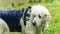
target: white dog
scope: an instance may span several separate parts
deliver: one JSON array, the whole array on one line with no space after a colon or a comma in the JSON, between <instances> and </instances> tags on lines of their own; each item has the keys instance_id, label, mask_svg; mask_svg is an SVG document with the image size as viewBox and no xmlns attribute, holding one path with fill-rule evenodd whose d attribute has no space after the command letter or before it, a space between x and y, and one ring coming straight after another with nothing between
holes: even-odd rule
<instances>
[{"instance_id":1,"label":"white dog","mask_svg":"<svg viewBox=\"0 0 60 34\"><path fill-rule=\"evenodd\" d=\"M0 18L0 34L9 34L9 28L5 21L4 20Z\"/></svg>"},{"instance_id":2,"label":"white dog","mask_svg":"<svg viewBox=\"0 0 60 34\"><path fill-rule=\"evenodd\" d=\"M26 25L25 27L22 19L21 19L22 31L23 34L42 34L42 32L46 27L47 29L49 21L51 17L51 16L48 10L48 9L41 5L34 5L33 7L32 5L31 11L31 15L29 20L27 22L26 20Z\"/></svg>"}]
</instances>

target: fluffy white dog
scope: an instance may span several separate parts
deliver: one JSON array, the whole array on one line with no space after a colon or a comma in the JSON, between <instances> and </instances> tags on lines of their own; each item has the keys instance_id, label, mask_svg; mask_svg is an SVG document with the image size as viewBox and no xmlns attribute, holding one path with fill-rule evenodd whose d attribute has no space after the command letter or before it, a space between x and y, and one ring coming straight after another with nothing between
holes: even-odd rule
<instances>
[{"instance_id":1,"label":"fluffy white dog","mask_svg":"<svg viewBox=\"0 0 60 34\"><path fill-rule=\"evenodd\" d=\"M27 22L26 20L26 25L25 27L23 21L21 21L22 27L22 33L25 34L42 34L42 32L46 27L47 29L49 21L51 17L51 16L48 10L48 9L41 5L34 5L33 7L32 5L31 11L31 15L29 20Z\"/></svg>"},{"instance_id":2,"label":"fluffy white dog","mask_svg":"<svg viewBox=\"0 0 60 34\"><path fill-rule=\"evenodd\" d=\"M0 18L0 34L9 34L9 28L5 21L4 20Z\"/></svg>"}]
</instances>

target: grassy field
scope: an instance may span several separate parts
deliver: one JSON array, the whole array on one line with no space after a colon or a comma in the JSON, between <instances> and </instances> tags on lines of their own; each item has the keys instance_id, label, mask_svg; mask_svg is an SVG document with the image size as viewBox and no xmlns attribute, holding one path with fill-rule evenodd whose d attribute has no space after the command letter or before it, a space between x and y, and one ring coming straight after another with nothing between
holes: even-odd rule
<instances>
[{"instance_id":1,"label":"grassy field","mask_svg":"<svg viewBox=\"0 0 60 34\"><path fill-rule=\"evenodd\" d=\"M51 14L52 17L50 21L49 27L45 32L44 30L44 34L60 34L60 3L52 3L51 5L51 3L45 6L49 9L49 10Z\"/></svg>"},{"instance_id":2,"label":"grassy field","mask_svg":"<svg viewBox=\"0 0 60 34\"><path fill-rule=\"evenodd\" d=\"M51 18L49 25L49 27L45 32L44 30L43 34L60 34L60 3L58 2L54 2L56 3L38 3L41 4L47 7L50 12L52 17ZM12 32L9 34L22 34L19 32ZM32 6L34 4L27 4ZM26 5L23 6L26 7ZM21 5L21 7L22 7L22 6Z\"/></svg>"}]
</instances>

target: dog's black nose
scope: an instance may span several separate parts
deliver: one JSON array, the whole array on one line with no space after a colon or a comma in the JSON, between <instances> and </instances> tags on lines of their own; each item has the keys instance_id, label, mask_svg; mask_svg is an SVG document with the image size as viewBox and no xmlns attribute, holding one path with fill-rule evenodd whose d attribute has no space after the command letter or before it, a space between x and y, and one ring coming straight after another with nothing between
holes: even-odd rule
<instances>
[{"instance_id":1,"label":"dog's black nose","mask_svg":"<svg viewBox=\"0 0 60 34\"><path fill-rule=\"evenodd\" d=\"M33 22L33 26L36 26L36 22Z\"/></svg>"}]
</instances>

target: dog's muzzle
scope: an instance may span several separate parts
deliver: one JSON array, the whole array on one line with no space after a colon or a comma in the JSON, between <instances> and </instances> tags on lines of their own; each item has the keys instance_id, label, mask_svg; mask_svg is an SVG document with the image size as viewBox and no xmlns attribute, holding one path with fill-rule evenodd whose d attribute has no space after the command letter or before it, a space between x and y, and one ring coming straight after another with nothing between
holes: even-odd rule
<instances>
[{"instance_id":1,"label":"dog's muzzle","mask_svg":"<svg viewBox=\"0 0 60 34\"><path fill-rule=\"evenodd\" d=\"M34 27L35 25L36 27L36 22L35 21L32 23Z\"/></svg>"}]
</instances>

